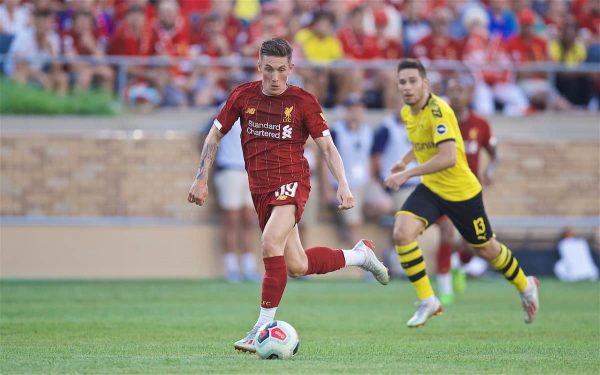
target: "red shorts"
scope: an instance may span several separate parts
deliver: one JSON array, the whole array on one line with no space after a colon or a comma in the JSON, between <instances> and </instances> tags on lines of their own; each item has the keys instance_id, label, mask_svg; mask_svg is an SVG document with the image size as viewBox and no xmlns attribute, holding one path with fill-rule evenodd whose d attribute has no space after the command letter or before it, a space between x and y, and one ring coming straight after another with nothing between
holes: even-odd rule
<instances>
[{"instance_id":1,"label":"red shorts","mask_svg":"<svg viewBox=\"0 0 600 375\"><path fill-rule=\"evenodd\" d=\"M252 198L259 220L259 225L262 231L263 231L270 217L273 206L279 206L292 204L296 206L296 215L295 222L299 223L303 213L305 205L308 199L310 191L310 185L294 182L287 184L283 185L275 191L266 193L252 193Z\"/></svg>"}]
</instances>

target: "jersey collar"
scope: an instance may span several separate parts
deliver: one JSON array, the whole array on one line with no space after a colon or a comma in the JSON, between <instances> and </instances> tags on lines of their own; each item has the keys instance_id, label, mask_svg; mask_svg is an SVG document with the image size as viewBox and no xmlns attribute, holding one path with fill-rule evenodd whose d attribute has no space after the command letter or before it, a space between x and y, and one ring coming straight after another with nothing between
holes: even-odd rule
<instances>
[{"instance_id":1,"label":"jersey collar","mask_svg":"<svg viewBox=\"0 0 600 375\"><path fill-rule=\"evenodd\" d=\"M429 102L432 98L432 94L430 93L429 92L427 100L423 106L422 106L421 110L424 110L427 106Z\"/></svg>"}]
</instances>

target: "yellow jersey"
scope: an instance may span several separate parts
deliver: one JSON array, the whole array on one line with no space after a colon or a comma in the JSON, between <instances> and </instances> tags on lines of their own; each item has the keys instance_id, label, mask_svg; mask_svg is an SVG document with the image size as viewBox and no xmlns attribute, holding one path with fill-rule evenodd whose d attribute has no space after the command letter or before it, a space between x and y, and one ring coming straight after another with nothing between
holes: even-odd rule
<instances>
[{"instance_id":1,"label":"yellow jersey","mask_svg":"<svg viewBox=\"0 0 600 375\"><path fill-rule=\"evenodd\" d=\"M412 144L414 153L419 164L423 164L438 154L437 145L446 141L455 141L456 149L456 162L454 166L440 171L422 176L422 183L433 192L442 198L449 201L462 201L470 199L480 192L482 188L477 178L471 171L467 162L463 141L455 114L449 105L438 96L430 94L427 104L421 109L417 115L413 115L409 106L405 105L401 110L401 116L406 126L409 140Z\"/></svg>"},{"instance_id":2,"label":"yellow jersey","mask_svg":"<svg viewBox=\"0 0 600 375\"><path fill-rule=\"evenodd\" d=\"M305 28L297 32L295 39L297 43L301 45L305 57L308 61L321 64L330 63L338 59L343 58L344 52L340 41L333 35L321 39L309 29Z\"/></svg>"}]
</instances>

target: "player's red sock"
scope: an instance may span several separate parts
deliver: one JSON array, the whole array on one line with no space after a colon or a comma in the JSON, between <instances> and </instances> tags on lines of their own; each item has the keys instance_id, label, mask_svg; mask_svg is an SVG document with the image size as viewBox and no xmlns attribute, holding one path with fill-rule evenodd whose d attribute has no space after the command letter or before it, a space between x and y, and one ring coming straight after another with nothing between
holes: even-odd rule
<instances>
[{"instance_id":1,"label":"player's red sock","mask_svg":"<svg viewBox=\"0 0 600 375\"><path fill-rule=\"evenodd\" d=\"M461 263L462 264L464 265L470 262L473 257L473 253L472 253L467 249L464 247L462 247L459 251L459 255Z\"/></svg>"},{"instance_id":2,"label":"player's red sock","mask_svg":"<svg viewBox=\"0 0 600 375\"><path fill-rule=\"evenodd\" d=\"M437 255L437 274L445 274L451 271L451 266L452 244L448 243L440 243Z\"/></svg>"},{"instance_id":3,"label":"player's red sock","mask_svg":"<svg viewBox=\"0 0 600 375\"><path fill-rule=\"evenodd\" d=\"M262 285L262 296L261 307L266 308L270 308L277 307L281 299L287 283L287 269L284 256L271 257L263 258L265 273Z\"/></svg>"},{"instance_id":4,"label":"player's red sock","mask_svg":"<svg viewBox=\"0 0 600 375\"><path fill-rule=\"evenodd\" d=\"M333 249L326 247L313 247L305 251L308 258L308 267L306 275L315 274L325 274L339 269L345 267L345 260L342 249Z\"/></svg>"}]
</instances>

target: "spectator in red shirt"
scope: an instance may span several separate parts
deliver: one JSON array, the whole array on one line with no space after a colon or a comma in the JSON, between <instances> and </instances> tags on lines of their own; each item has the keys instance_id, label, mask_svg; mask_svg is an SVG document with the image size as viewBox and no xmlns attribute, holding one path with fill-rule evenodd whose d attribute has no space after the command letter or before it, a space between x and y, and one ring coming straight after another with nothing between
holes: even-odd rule
<instances>
[{"instance_id":1,"label":"spectator in red shirt","mask_svg":"<svg viewBox=\"0 0 600 375\"><path fill-rule=\"evenodd\" d=\"M547 49L546 41L534 33L535 13L529 9L523 9L517 16L520 27L520 33L510 38L507 43L507 49L514 63L520 65L528 63L543 62L549 61ZM549 82L547 78L547 74L543 72L520 72L518 75L518 83L529 99L531 104L536 108L550 108L560 110L571 109L572 107L568 101L562 97L554 87Z\"/></svg>"},{"instance_id":2,"label":"spectator in red shirt","mask_svg":"<svg viewBox=\"0 0 600 375\"><path fill-rule=\"evenodd\" d=\"M387 26L388 20L384 10L380 9L376 19L377 34L369 35L364 27L365 8L360 6L352 9L345 25L338 30L337 35L343 47L344 53L346 58L352 58L358 60L369 60L383 58L386 53L392 54L399 51L399 46L385 36L385 30ZM366 81L366 87L372 87L374 91L382 93L382 106L386 108L393 108L396 100L395 95L397 90L395 69L387 69L366 70L354 69L348 72L356 82ZM397 55L395 59L400 58Z\"/></svg>"},{"instance_id":3,"label":"spectator in red shirt","mask_svg":"<svg viewBox=\"0 0 600 375\"><path fill-rule=\"evenodd\" d=\"M199 53L202 55L212 57L218 57L229 56L232 52L232 46L224 34L225 28L224 18L218 13L211 13L204 18L203 31L203 35L204 37L199 46Z\"/></svg>"},{"instance_id":4,"label":"spectator in red shirt","mask_svg":"<svg viewBox=\"0 0 600 375\"><path fill-rule=\"evenodd\" d=\"M364 25L364 9L360 6L352 9L346 22L337 32L337 36L342 45L345 57L359 60L376 58L378 54L377 39L372 35L367 35Z\"/></svg>"},{"instance_id":5,"label":"spectator in red shirt","mask_svg":"<svg viewBox=\"0 0 600 375\"><path fill-rule=\"evenodd\" d=\"M546 32L548 39L554 39L560 37L563 28L565 23L565 18L569 13L569 9L568 5L565 0L552 0L548 2L548 7L545 14L543 18L546 28Z\"/></svg>"},{"instance_id":6,"label":"spectator in red shirt","mask_svg":"<svg viewBox=\"0 0 600 375\"><path fill-rule=\"evenodd\" d=\"M377 57L382 59L395 60L401 59L405 55L401 41L402 39L399 35L395 37L389 37L386 32L389 19L386 13L381 11L374 12L375 32L375 36L377 44Z\"/></svg>"},{"instance_id":7,"label":"spectator in red shirt","mask_svg":"<svg viewBox=\"0 0 600 375\"><path fill-rule=\"evenodd\" d=\"M144 55L144 51L150 48L148 46L149 41L146 37L148 33L144 30L145 24L145 17L144 8L137 6L132 6L127 11L124 19L117 28L110 40L106 51L110 55L133 56L139 56Z\"/></svg>"},{"instance_id":8,"label":"spectator in red shirt","mask_svg":"<svg viewBox=\"0 0 600 375\"><path fill-rule=\"evenodd\" d=\"M418 41L412 47L410 55L421 60L459 60L461 57L461 42L453 39L449 35L449 28L452 15L450 11L444 7L440 7L435 10L431 19L432 33Z\"/></svg>"},{"instance_id":9,"label":"spectator in red shirt","mask_svg":"<svg viewBox=\"0 0 600 375\"><path fill-rule=\"evenodd\" d=\"M580 35L585 43L591 47L595 45L595 48L600 49L600 1L575 0L573 6L573 12L581 29L580 30Z\"/></svg>"},{"instance_id":10,"label":"spectator in red shirt","mask_svg":"<svg viewBox=\"0 0 600 375\"><path fill-rule=\"evenodd\" d=\"M146 20L144 8L138 5L133 5L128 9L124 18L109 41L107 52L110 55L123 56L144 56L149 47L149 25ZM152 74L152 70L142 66L137 66L129 65L127 69L128 76L132 78L131 82L127 86L125 92L129 104L159 105L161 99L160 95L154 87L156 84L156 76Z\"/></svg>"},{"instance_id":11,"label":"spectator in red shirt","mask_svg":"<svg viewBox=\"0 0 600 375\"><path fill-rule=\"evenodd\" d=\"M72 29L64 34L62 38L63 50L66 56L72 57L85 56L93 56L99 58L104 57L104 52L100 44L99 38L95 32L95 24L94 15L87 11L81 11L74 14ZM89 89L94 79L97 79L100 87L107 92L113 92L115 75L113 70L109 65L100 63L96 64L80 63L70 64L70 69L76 76L75 86L78 90L85 91Z\"/></svg>"},{"instance_id":12,"label":"spectator in red shirt","mask_svg":"<svg viewBox=\"0 0 600 375\"><path fill-rule=\"evenodd\" d=\"M473 106L476 111L486 116L494 114L496 101L503 105L503 113L508 116L519 116L525 114L529 106L527 98L522 90L516 83L515 76L511 70L485 69L488 64L505 64L510 67L510 58L505 48L501 35L497 34L490 35L488 28L488 18L486 13L482 8L472 7L465 12L464 17L465 28L468 32L463 51L463 61L472 66L472 71L476 79Z\"/></svg>"},{"instance_id":13,"label":"spectator in red shirt","mask_svg":"<svg viewBox=\"0 0 600 375\"><path fill-rule=\"evenodd\" d=\"M146 55L161 56L168 59L182 57L187 57L189 52L189 31L185 20L180 11L179 5L176 0L161 0L157 9L157 16L151 27L148 48L145 52ZM185 67L180 64L176 63L168 67L158 67L152 68L152 72L155 76L158 89L164 97L164 105L171 106L183 107L187 106L188 99L187 98L192 88L188 78L189 72Z\"/></svg>"},{"instance_id":14,"label":"spectator in red shirt","mask_svg":"<svg viewBox=\"0 0 600 375\"><path fill-rule=\"evenodd\" d=\"M120 23L123 19L127 17L129 10L134 7L138 7L142 9L146 22L151 23L154 19L156 15L156 9L155 5L148 0L114 0L114 16L115 22Z\"/></svg>"},{"instance_id":15,"label":"spectator in red shirt","mask_svg":"<svg viewBox=\"0 0 600 375\"><path fill-rule=\"evenodd\" d=\"M209 12L202 14L195 13L188 20L190 23L189 27L190 31L190 43L194 48L198 45L202 45L211 36L206 34L205 22L209 20L209 17L214 17L215 14L219 16L223 26L221 32L227 41L233 51L237 51L238 38L243 28L241 22L233 13L233 0L220 0L213 1Z\"/></svg>"},{"instance_id":16,"label":"spectator in red shirt","mask_svg":"<svg viewBox=\"0 0 600 375\"><path fill-rule=\"evenodd\" d=\"M193 69L189 79L189 88L192 92L194 106L211 106L219 103L225 99L229 89L229 84L230 80L234 75L235 70L231 68L204 64L198 64ZM216 12L212 12L205 16L202 31L203 38L200 44L195 45L192 49L194 54L198 54L205 57L214 58L226 57L232 55L232 47L225 35L224 31L226 26L222 15Z\"/></svg>"},{"instance_id":17,"label":"spectator in red shirt","mask_svg":"<svg viewBox=\"0 0 600 375\"><path fill-rule=\"evenodd\" d=\"M374 13L375 29L375 37L377 45L377 58L389 60L397 60L403 57L404 53L401 42L401 37L391 38L386 33L388 21L388 16L381 8ZM382 93L382 106L386 109L395 109L399 99L397 87L396 69L377 69L375 72L376 81L374 87Z\"/></svg>"},{"instance_id":18,"label":"spectator in red shirt","mask_svg":"<svg viewBox=\"0 0 600 375\"><path fill-rule=\"evenodd\" d=\"M272 4L266 2L263 6L260 14L250 25L246 32L242 33L243 43L240 48L240 51L243 56L258 58L258 50L262 42L269 39L286 37L287 29L279 9Z\"/></svg>"},{"instance_id":19,"label":"spectator in red shirt","mask_svg":"<svg viewBox=\"0 0 600 375\"><path fill-rule=\"evenodd\" d=\"M364 19L365 29L368 34L374 34L377 32L377 28L381 29L383 27L382 33L388 38L395 39L401 44L400 36L402 35L402 19L401 14L395 7L391 5L389 1L383 0L371 0L365 3L365 15ZM385 27L382 23L382 18L385 18Z\"/></svg>"}]
</instances>

